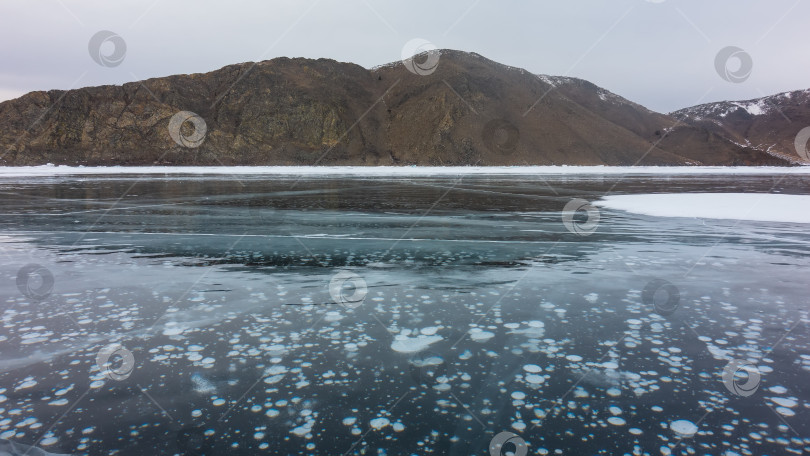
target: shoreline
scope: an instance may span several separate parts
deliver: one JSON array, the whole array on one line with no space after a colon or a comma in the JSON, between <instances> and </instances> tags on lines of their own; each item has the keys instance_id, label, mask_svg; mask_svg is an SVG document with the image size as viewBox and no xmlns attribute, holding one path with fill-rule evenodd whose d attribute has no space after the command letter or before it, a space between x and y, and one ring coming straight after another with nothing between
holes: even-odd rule
<instances>
[{"instance_id":1,"label":"shoreline","mask_svg":"<svg viewBox=\"0 0 810 456\"><path fill-rule=\"evenodd\" d=\"M725 175L810 174L810 166L783 167L737 166L733 167L713 166L544 166L471 166L449 167L414 166L102 166L96 167L41 165L40 166L0 167L0 178L9 177L87 176L100 175L248 175L299 176L419 177L475 175L509 176L516 175L619 175L631 174L678 175L707 175L716 174Z\"/></svg>"}]
</instances>

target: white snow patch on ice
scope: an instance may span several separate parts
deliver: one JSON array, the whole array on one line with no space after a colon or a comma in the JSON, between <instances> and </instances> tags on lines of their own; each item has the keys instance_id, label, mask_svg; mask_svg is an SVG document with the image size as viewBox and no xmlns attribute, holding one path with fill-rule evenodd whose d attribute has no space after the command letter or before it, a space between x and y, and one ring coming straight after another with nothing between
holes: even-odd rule
<instances>
[{"instance_id":1,"label":"white snow patch on ice","mask_svg":"<svg viewBox=\"0 0 810 456\"><path fill-rule=\"evenodd\" d=\"M395 338L391 345L391 347L394 351L402 353L416 353L424 350L434 343L444 339L439 335L431 335L429 336L420 334L415 337L410 337L405 334L398 334Z\"/></svg>"},{"instance_id":2,"label":"white snow patch on ice","mask_svg":"<svg viewBox=\"0 0 810 456\"><path fill-rule=\"evenodd\" d=\"M0 178L7 177L115 175L151 175L155 176L186 175L194 176L205 175L277 175L288 176L293 175L326 176L402 176L469 175L473 174L490 175L545 175L568 174L609 174L614 175L637 174L779 174L810 174L810 166L789 168L773 167L731 167L683 166L679 167L655 166L499 166L474 166L452 167L420 166L234 166L154 166L132 167L119 166L101 167L81 167L45 165L41 166L0 167Z\"/></svg>"},{"instance_id":3,"label":"white snow patch on ice","mask_svg":"<svg viewBox=\"0 0 810 456\"><path fill-rule=\"evenodd\" d=\"M491 332L483 330L479 328L470 328L469 332L471 340L478 342L486 342L496 335Z\"/></svg>"},{"instance_id":4,"label":"white snow patch on ice","mask_svg":"<svg viewBox=\"0 0 810 456\"><path fill-rule=\"evenodd\" d=\"M534 374L529 374L525 376L525 378L526 382L534 385L538 385L541 384L545 382L545 377L540 375Z\"/></svg>"},{"instance_id":5,"label":"white snow patch on ice","mask_svg":"<svg viewBox=\"0 0 810 456\"><path fill-rule=\"evenodd\" d=\"M692 422L688 420L675 420L670 425L670 429L677 434L684 437L690 437L698 432L698 427Z\"/></svg>"},{"instance_id":6,"label":"white snow patch on ice","mask_svg":"<svg viewBox=\"0 0 810 456\"><path fill-rule=\"evenodd\" d=\"M374 429L379 430L389 425L390 425L390 420L386 418L382 417L374 419L373 418L370 422L370 426Z\"/></svg>"},{"instance_id":7,"label":"white snow patch on ice","mask_svg":"<svg viewBox=\"0 0 810 456\"><path fill-rule=\"evenodd\" d=\"M655 194L611 195L593 204L612 209L653 216L666 217L688 217L795 223L810 223L810 212L803 209L810 206L810 195L793 195L761 193L681 193L677 194Z\"/></svg>"}]
</instances>

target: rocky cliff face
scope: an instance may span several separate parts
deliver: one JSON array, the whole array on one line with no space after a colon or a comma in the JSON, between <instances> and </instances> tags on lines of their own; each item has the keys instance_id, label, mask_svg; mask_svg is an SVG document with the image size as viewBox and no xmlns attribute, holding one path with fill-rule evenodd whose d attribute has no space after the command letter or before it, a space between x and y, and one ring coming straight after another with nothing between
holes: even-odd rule
<instances>
[{"instance_id":1,"label":"rocky cliff face","mask_svg":"<svg viewBox=\"0 0 810 456\"><path fill-rule=\"evenodd\" d=\"M323 59L281 59L233 65L205 74L179 75L125 84L63 91L35 92L0 104L0 163L7 165L61 164L78 165L464 165L537 165L560 164L585 165L783 165L789 161L727 137L726 132L698 123L653 112L582 80L534 75L524 70L505 66L471 53L441 50L436 68L415 73L400 62L368 70L356 65ZM176 141L169 132L174 121L182 138L196 138L194 123L171 120L180 111L194 112L205 126L196 130L200 141Z\"/></svg>"}]
</instances>

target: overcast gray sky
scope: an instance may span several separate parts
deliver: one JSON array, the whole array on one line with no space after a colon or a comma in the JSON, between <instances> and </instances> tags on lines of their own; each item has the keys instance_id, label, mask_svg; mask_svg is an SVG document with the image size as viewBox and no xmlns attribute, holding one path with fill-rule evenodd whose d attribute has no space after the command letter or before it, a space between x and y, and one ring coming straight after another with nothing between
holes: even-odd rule
<instances>
[{"instance_id":1,"label":"overcast gray sky","mask_svg":"<svg viewBox=\"0 0 810 456\"><path fill-rule=\"evenodd\" d=\"M438 47L472 51L499 62L545 74L581 77L661 113L709 101L754 98L783 91L810 88L810 60L808 27L810 0L583 0L579 1L455 0L450 1L314 0L217 1L201 0L1 0L0 100L13 98L32 90L63 89L124 82L172 74L210 71L231 63L269 59L280 56L326 57L370 67L400 59L403 46L414 38L426 39ZM126 55L120 65L107 67L95 63L88 52L89 39L100 30L111 30L126 42ZM726 46L738 46L751 56L753 70L744 82L726 82L715 69L715 56ZM729 69L734 72L740 61L732 58ZM113 43L106 43L103 52L111 52Z\"/></svg>"}]
</instances>

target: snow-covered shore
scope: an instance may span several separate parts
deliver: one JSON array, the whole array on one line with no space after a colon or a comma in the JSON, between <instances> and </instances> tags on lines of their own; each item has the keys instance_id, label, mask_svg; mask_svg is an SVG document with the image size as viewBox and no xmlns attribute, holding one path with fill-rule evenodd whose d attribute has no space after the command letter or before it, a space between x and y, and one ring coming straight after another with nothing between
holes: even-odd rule
<instances>
[{"instance_id":1,"label":"snow-covered shore","mask_svg":"<svg viewBox=\"0 0 810 456\"><path fill-rule=\"evenodd\" d=\"M294 176L450 176L479 175L561 175L572 174L608 175L643 174L670 175L695 175L718 174L728 175L743 174L810 174L810 166L796 167L659 167L649 166L627 167L599 166L574 166L450 167L382 166L376 167L354 166L207 166L153 166L133 167L129 166L101 167L80 167L44 165L25 167L0 167L0 177L99 175L279 175Z\"/></svg>"}]
</instances>

